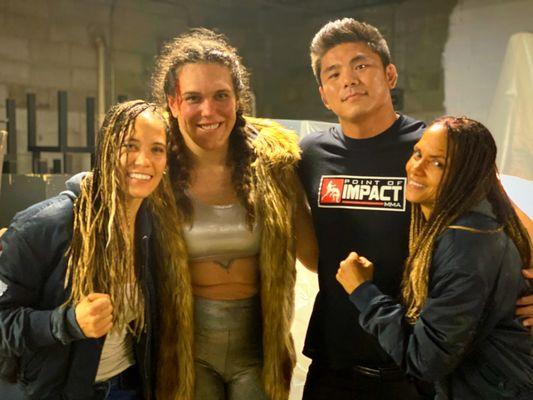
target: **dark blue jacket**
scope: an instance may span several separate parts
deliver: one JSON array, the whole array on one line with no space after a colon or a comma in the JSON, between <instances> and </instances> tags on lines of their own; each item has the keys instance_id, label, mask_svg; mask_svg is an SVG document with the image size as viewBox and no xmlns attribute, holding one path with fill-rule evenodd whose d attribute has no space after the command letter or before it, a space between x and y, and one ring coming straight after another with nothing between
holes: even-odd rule
<instances>
[{"instance_id":1,"label":"dark blue jacket","mask_svg":"<svg viewBox=\"0 0 533 400\"><path fill-rule=\"evenodd\" d=\"M64 255L72 238L73 212L73 202L78 194L81 176L77 175L67 182L68 190L52 198L32 206L16 215L9 228L1 238L3 250L0 254L0 374L4 379L15 378L28 399L91 399L94 394L93 387L104 339L89 339L84 336L76 322L73 307L61 307L69 293L64 288L67 260ZM140 340L134 342L136 361L142 380L144 395L147 400L153 398L153 387L155 375L155 360L157 341L154 336L157 323L156 311L157 307L155 294L156 270L151 251L151 223L146 208L141 205L136 223L137 266L145 298L145 330Z\"/></svg>"},{"instance_id":2,"label":"dark blue jacket","mask_svg":"<svg viewBox=\"0 0 533 400\"><path fill-rule=\"evenodd\" d=\"M495 220L489 203L484 201L476 208L458 219L453 225L491 232L482 233L461 229L447 229L438 239L434 250L429 279L428 297L419 319L413 327L406 323L402 306L397 300L382 294L374 284L366 282L351 293L350 298L361 312L359 322L364 329L378 338L381 345L394 360L400 366L413 376L436 383L437 399L533 399L533 341L528 331L515 316L516 299L531 292L531 287L521 274L522 263L516 247Z\"/></svg>"}]
</instances>

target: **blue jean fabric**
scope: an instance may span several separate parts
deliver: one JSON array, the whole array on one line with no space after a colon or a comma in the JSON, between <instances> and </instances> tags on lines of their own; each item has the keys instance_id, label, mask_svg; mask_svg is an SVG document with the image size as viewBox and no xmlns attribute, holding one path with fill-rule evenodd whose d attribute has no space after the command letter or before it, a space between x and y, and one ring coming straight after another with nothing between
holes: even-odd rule
<instances>
[{"instance_id":1,"label":"blue jean fabric","mask_svg":"<svg viewBox=\"0 0 533 400\"><path fill-rule=\"evenodd\" d=\"M98 394L96 399L107 400L142 400L142 397L139 393L138 387L131 387L131 379L128 380L129 384L125 385L125 378L127 374L131 373L131 369L135 367L130 367L129 369L114 377L104 382L96 384L96 390Z\"/></svg>"}]
</instances>

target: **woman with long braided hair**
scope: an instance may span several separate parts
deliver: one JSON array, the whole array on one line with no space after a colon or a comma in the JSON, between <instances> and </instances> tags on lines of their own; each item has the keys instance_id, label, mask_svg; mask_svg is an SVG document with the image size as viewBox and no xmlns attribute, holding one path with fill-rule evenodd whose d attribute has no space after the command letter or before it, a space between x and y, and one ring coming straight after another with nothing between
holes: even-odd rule
<instances>
[{"instance_id":1,"label":"woman with long braided hair","mask_svg":"<svg viewBox=\"0 0 533 400\"><path fill-rule=\"evenodd\" d=\"M531 284L520 273L531 264L531 242L498 178L496 164L496 146L492 136L485 126L471 119L446 116L436 120L427 128L407 164L407 198L412 204L409 254L404 271L401 302L382 294L372 282L373 266L370 261L354 252L340 264L337 279L350 295L350 299L361 312L360 323L363 328L377 337L383 347L399 365L412 375L436 384L437 399L533 399L533 341L528 331L515 315L516 299L532 292Z\"/></svg>"},{"instance_id":2,"label":"woman with long braided hair","mask_svg":"<svg viewBox=\"0 0 533 400\"><path fill-rule=\"evenodd\" d=\"M18 213L1 240L3 250L0 255L0 371L4 379L15 381L23 399L153 399L157 342L156 287L159 275L167 279L175 269L171 261L180 250L172 239L177 217L174 197L165 171L167 163L167 148L170 144L168 123L154 103L137 100L116 105L107 113L98 137L95 166L90 173L77 175L67 182L67 191ZM160 271L156 268L162 261L167 263Z\"/></svg>"},{"instance_id":3,"label":"woman with long braided hair","mask_svg":"<svg viewBox=\"0 0 533 400\"><path fill-rule=\"evenodd\" d=\"M172 183L182 223L179 227L182 245L188 250L180 257L179 264L189 271L178 279L182 282L190 282L189 292L175 295L175 282L167 279L162 297L174 298L175 311L167 309L162 317L161 346L158 380L158 395L163 399L258 399L287 400L295 358L294 348L290 332L294 303L296 237L304 226L310 229L311 223L296 212L303 199L294 169L300 155L296 135L273 123L243 117L250 108L248 73L236 51L223 36L206 29L193 29L175 38L165 45L156 65L153 81L154 97L167 110L172 132L177 141L178 151L169 161ZM299 252L299 257L313 259L313 236L308 235L306 252ZM187 340L194 353L185 353L174 343L177 337ZM188 315L186 319L176 319L177 312Z\"/></svg>"}]
</instances>

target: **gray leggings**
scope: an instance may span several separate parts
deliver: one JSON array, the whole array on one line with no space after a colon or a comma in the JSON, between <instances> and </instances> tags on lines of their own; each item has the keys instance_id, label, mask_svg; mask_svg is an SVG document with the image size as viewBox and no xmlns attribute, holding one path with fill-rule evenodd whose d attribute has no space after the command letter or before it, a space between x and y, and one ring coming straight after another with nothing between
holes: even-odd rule
<instances>
[{"instance_id":1,"label":"gray leggings","mask_svg":"<svg viewBox=\"0 0 533 400\"><path fill-rule=\"evenodd\" d=\"M195 369L196 375L195 400L261 400L266 398L261 381L262 359L262 343L261 310L259 296L247 299L239 300L211 300L195 296Z\"/></svg>"}]
</instances>

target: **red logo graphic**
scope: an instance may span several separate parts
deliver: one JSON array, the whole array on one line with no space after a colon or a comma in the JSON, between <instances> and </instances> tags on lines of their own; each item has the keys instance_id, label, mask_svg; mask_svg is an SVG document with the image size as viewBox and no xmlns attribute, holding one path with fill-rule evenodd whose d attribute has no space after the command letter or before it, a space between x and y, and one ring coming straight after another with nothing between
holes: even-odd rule
<instances>
[{"instance_id":1,"label":"red logo graphic","mask_svg":"<svg viewBox=\"0 0 533 400\"><path fill-rule=\"evenodd\" d=\"M331 208L361 209L368 210L398 211L402 212L406 210L405 189L406 177L384 177L364 176L322 175L321 182L318 192L318 207Z\"/></svg>"},{"instance_id":2,"label":"red logo graphic","mask_svg":"<svg viewBox=\"0 0 533 400\"><path fill-rule=\"evenodd\" d=\"M342 199L341 195L343 190L344 179L340 178L323 178L320 195L320 203L325 204L337 204L341 203Z\"/></svg>"}]
</instances>

